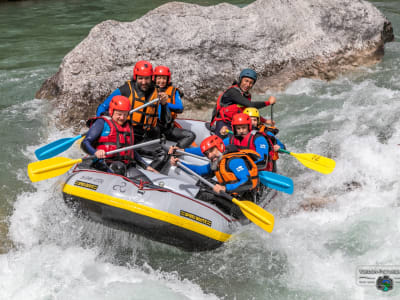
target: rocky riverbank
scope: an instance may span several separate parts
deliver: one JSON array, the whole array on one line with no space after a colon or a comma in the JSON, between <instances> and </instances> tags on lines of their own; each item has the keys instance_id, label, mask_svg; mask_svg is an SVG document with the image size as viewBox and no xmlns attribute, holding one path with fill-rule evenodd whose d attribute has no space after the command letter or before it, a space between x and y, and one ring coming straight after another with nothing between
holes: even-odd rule
<instances>
[{"instance_id":1,"label":"rocky riverbank","mask_svg":"<svg viewBox=\"0 0 400 300\"><path fill-rule=\"evenodd\" d=\"M201 106L214 104L219 92L231 84L242 68L249 67L256 69L261 76L253 91L261 94L268 90L281 89L291 82L301 77L318 78L329 80L344 72L359 66L377 63L384 55L384 43L394 40L393 31L390 23L381 12L370 3L362 0L291 0L287 1L273 0L258 0L243 8L225 3L208 7L178 2L171 2L161 6L132 22L105 21L94 27L86 38L65 56L57 73L47 80L36 94L36 98L56 99L55 103L60 110L61 124L70 125L93 115L96 107L109 94L132 76L132 68L136 61L145 59L151 61L154 66L161 64L169 66L173 72L173 81L184 91L186 104Z\"/></svg>"}]
</instances>

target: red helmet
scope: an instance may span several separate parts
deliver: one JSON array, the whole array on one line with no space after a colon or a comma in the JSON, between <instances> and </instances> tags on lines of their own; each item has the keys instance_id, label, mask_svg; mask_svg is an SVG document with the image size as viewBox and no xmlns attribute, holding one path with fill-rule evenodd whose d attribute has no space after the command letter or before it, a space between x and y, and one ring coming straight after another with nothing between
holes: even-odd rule
<instances>
[{"instance_id":1,"label":"red helmet","mask_svg":"<svg viewBox=\"0 0 400 300\"><path fill-rule=\"evenodd\" d=\"M217 148L220 152L224 152L225 150L225 146L222 139L219 137L215 135L211 135L203 140L200 145L201 152L204 154L207 151L214 147L218 147Z\"/></svg>"},{"instance_id":2,"label":"red helmet","mask_svg":"<svg viewBox=\"0 0 400 300\"><path fill-rule=\"evenodd\" d=\"M247 125L249 126L249 130L250 132L252 128L252 124L251 119L249 115L242 113L238 113L240 114L235 114L232 119L231 126L232 124L232 131L236 130L234 128L235 125Z\"/></svg>"},{"instance_id":3,"label":"red helmet","mask_svg":"<svg viewBox=\"0 0 400 300\"><path fill-rule=\"evenodd\" d=\"M153 74L153 69L151 63L147 61L138 61L135 65L133 71L133 80L135 81L138 75L141 76L152 76Z\"/></svg>"},{"instance_id":4,"label":"red helmet","mask_svg":"<svg viewBox=\"0 0 400 300\"><path fill-rule=\"evenodd\" d=\"M155 76L168 76L168 84L170 83L171 79L171 73L169 68L165 66L157 66L154 70L152 80L155 81Z\"/></svg>"},{"instance_id":5,"label":"red helmet","mask_svg":"<svg viewBox=\"0 0 400 300\"><path fill-rule=\"evenodd\" d=\"M112 116L114 111L115 110L126 111L130 111L131 106L130 101L127 97L118 95L116 96L114 96L111 101L109 107L109 115Z\"/></svg>"}]
</instances>

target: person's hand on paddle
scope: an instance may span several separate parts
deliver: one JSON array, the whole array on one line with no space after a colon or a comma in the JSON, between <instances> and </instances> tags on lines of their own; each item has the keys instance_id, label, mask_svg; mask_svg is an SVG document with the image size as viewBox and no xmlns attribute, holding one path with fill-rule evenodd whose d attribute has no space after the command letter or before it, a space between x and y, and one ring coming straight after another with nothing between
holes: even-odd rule
<instances>
[{"instance_id":1,"label":"person's hand on paddle","mask_svg":"<svg viewBox=\"0 0 400 300\"><path fill-rule=\"evenodd\" d=\"M158 96L160 100L161 105L165 105L166 104L168 99L168 95L164 92L160 92L158 95Z\"/></svg>"},{"instance_id":2,"label":"person's hand on paddle","mask_svg":"<svg viewBox=\"0 0 400 300\"><path fill-rule=\"evenodd\" d=\"M176 150L183 151L185 150L176 146L171 146L168 151L169 156L170 155L175 154L173 155L178 155L180 154L176 154Z\"/></svg>"},{"instance_id":3,"label":"person's hand on paddle","mask_svg":"<svg viewBox=\"0 0 400 300\"><path fill-rule=\"evenodd\" d=\"M226 187L218 184L215 184L213 187L213 191L218 194L222 191L222 192L226 192Z\"/></svg>"},{"instance_id":4,"label":"person's hand on paddle","mask_svg":"<svg viewBox=\"0 0 400 300\"><path fill-rule=\"evenodd\" d=\"M179 158L175 157L176 156L171 156L170 161L171 166L176 166L178 161L179 161Z\"/></svg>"},{"instance_id":5,"label":"person's hand on paddle","mask_svg":"<svg viewBox=\"0 0 400 300\"><path fill-rule=\"evenodd\" d=\"M159 173L160 172L150 166L147 166L146 170L149 171L151 171L155 173Z\"/></svg>"},{"instance_id":6,"label":"person's hand on paddle","mask_svg":"<svg viewBox=\"0 0 400 300\"><path fill-rule=\"evenodd\" d=\"M276 103L276 98L274 96L270 96L267 102L269 102L268 106L269 105L272 105Z\"/></svg>"},{"instance_id":7,"label":"person's hand on paddle","mask_svg":"<svg viewBox=\"0 0 400 300\"><path fill-rule=\"evenodd\" d=\"M102 159L106 158L105 152L106 153L104 150L99 150L94 153L94 154L98 159Z\"/></svg>"},{"instance_id":8,"label":"person's hand on paddle","mask_svg":"<svg viewBox=\"0 0 400 300\"><path fill-rule=\"evenodd\" d=\"M264 121L264 123L269 126L275 126L276 122L272 120L268 119Z\"/></svg>"},{"instance_id":9,"label":"person's hand on paddle","mask_svg":"<svg viewBox=\"0 0 400 300\"><path fill-rule=\"evenodd\" d=\"M273 146L273 148L274 152L278 152L281 147L280 146L276 144L276 145Z\"/></svg>"}]
</instances>

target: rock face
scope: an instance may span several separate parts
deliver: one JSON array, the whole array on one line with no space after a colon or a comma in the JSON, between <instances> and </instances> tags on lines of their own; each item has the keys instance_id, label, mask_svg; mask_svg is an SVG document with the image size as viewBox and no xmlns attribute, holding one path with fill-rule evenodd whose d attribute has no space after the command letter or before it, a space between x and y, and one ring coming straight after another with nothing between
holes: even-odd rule
<instances>
[{"instance_id":1,"label":"rock face","mask_svg":"<svg viewBox=\"0 0 400 300\"><path fill-rule=\"evenodd\" d=\"M199 105L214 104L218 94L232 83L242 68L250 67L256 70L260 77L252 92L262 93L269 89L281 89L287 84L301 77L319 78L328 80L349 69L362 65L376 63L383 57L384 43L394 39L391 23L371 3L361 0L258 0L243 8L225 3L209 7L177 2L171 2L161 6L133 22L105 21L94 27L88 36L63 59L58 72L46 81L37 93L37 98L57 99L62 123L73 124L94 114L95 109L110 93L132 77L133 65L140 60L148 60L155 66L161 64L169 66L173 73L173 82L184 91L186 102Z\"/></svg>"}]
</instances>

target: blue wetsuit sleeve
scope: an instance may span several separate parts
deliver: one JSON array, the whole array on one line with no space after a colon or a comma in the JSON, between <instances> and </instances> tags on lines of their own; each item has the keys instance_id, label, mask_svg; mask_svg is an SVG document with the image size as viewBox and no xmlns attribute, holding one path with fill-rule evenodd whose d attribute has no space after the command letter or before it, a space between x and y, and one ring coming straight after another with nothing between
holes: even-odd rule
<instances>
[{"instance_id":1,"label":"blue wetsuit sleeve","mask_svg":"<svg viewBox=\"0 0 400 300\"><path fill-rule=\"evenodd\" d=\"M254 141L256 152L262 157L258 160L254 162L256 163L264 161L267 162L270 149L269 150L269 145L265 137L260 135L261 136L256 137Z\"/></svg>"},{"instance_id":2,"label":"blue wetsuit sleeve","mask_svg":"<svg viewBox=\"0 0 400 300\"><path fill-rule=\"evenodd\" d=\"M97 151L96 150L92 145L100 136L103 130L105 122L103 119L97 119L94 123L90 128L85 138L82 142L83 143L86 150L90 155L95 155L93 154Z\"/></svg>"},{"instance_id":3,"label":"blue wetsuit sleeve","mask_svg":"<svg viewBox=\"0 0 400 300\"><path fill-rule=\"evenodd\" d=\"M194 147L192 148L185 148L184 151L186 152L200 156L204 156L202 152L201 151L200 147Z\"/></svg>"},{"instance_id":4,"label":"blue wetsuit sleeve","mask_svg":"<svg viewBox=\"0 0 400 300\"><path fill-rule=\"evenodd\" d=\"M212 174L212 170L211 169L210 164L202 165L200 166L196 165L192 165L182 162L183 166L184 165L193 171L201 176L209 175Z\"/></svg>"},{"instance_id":5,"label":"blue wetsuit sleeve","mask_svg":"<svg viewBox=\"0 0 400 300\"><path fill-rule=\"evenodd\" d=\"M108 112L109 106L109 105L111 101L114 96L121 95L121 93L119 89L116 89L113 93L108 96L104 102L99 105L96 112L96 116L98 117L107 112Z\"/></svg>"},{"instance_id":6,"label":"blue wetsuit sleeve","mask_svg":"<svg viewBox=\"0 0 400 300\"><path fill-rule=\"evenodd\" d=\"M282 148L280 149L285 149L286 151L286 148L284 144L271 132L268 131L267 134L275 138L276 139L276 143Z\"/></svg>"},{"instance_id":7,"label":"blue wetsuit sleeve","mask_svg":"<svg viewBox=\"0 0 400 300\"><path fill-rule=\"evenodd\" d=\"M226 191L229 192L233 191L243 184L244 184L249 180L250 176L250 174L244 160L241 158L235 158L229 161L229 169L232 170L238 181L237 183L229 184L226 185Z\"/></svg>"},{"instance_id":8,"label":"blue wetsuit sleeve","mask_svg":"<svg viewBox=\"0 0 400 300\"><path fill-rule=\"evenodd\" d=\"M182 101L180 97L180 94L178 90L176 90L175 95L175 104L168 103L168 107L170 111L177 113L182 113L183 111L183 105Z\"/></svg>"}]
</instances>

